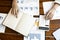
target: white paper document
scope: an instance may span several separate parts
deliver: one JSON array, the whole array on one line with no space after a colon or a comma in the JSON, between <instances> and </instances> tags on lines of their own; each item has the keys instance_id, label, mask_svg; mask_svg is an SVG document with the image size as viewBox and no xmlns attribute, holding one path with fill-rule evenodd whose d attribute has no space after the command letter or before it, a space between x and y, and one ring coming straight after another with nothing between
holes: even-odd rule
<instances>
[{"instance_id":1,"label":"white paper document","mask_svg":"<svg viewBox=\"0 0 60 40\"><path fill-rule=\"evenodd\" d=\"M0 24L2 24L2 23L7 15L8 14L2 13L0 13Z\"/></svg>"},{"instance_id":2,"label":"white paper document","mask_svg":"<svg viewBox=\"0 0 60 40\"><path fill-rule=\"evenodd\" d=\"M19 11L17 19L14 15L11 14L11 10L10 10L8 15L4 21L3 24L4 25L20 33L24 35L24 36L28 36L28 35L30 31L33 26L34 22L33 16L22 12L20 11Z\"/></svg>"},{"instance_id":3,"label":"white paper document","mask_svg":"<svg viewBox=\"0 0 60 40\"><path fill-rule=\"evenodd\" d=\"M45 15L40 15L39 22L39 26L40 28L38 29L47 30L45 31L49 30L50 26L50 20L45 20Z\"/></svg>"},{"instance_id":4,"label":"white paper document","mask_svg":"<svg viewBox=\"0 0 60 40\"><path fill-rule=\"evenodd\" d=\"M43 2L43 4L44 14L46 14L51 8L54 3L55 2ZM53 18L50 20L60 19L60 6L56 8L54 14Z\"/></svg>"},{"instance_id":5,"label":"white paper document","mask_svg":"<svg viewBox=\"0 0 60 40\"><path fill-rule=\"evenodd\" d=\"M45 31L37 29L38 28L33 26L33 28L30 33L28 37L27 38L25 35L24 40L45 40Z\"/></svg>"},{"instance_id":6,"label":"white paper document","mask_svg":"<svg viewBox=\"0 0 60 40\"><path fill-rule=\"evenodd\" d=\"M0 24L0 33L5 33L5 29L6 27Z\"/></svg>"},{"instance_id":7,"label":"white paper document","mask_svg":"<svg viewBox=\"0 0 60 40\"><path fill-rule=\"evenodd\" d=\"M2 13L0 13L0 33L4 33L5 31L5 26L2 25L2 23L7 15L8 14Z\"/></svg>"},{"instance_id":8,"label":"white paper document","mask_svg":"<svg viewBox=\"0 0 60 40\"><path fill-rule=\"evenodd\" d=\"M17 3L20 11L21 11L25 13L27 13L31 15L39 15L39 0L17 0L18 2Z\"/></svg>"},{"instance_id":9,"label":"white paper document","mask_svg":"<svg viewBox=\"0 0 60 40\"><path fill-rule=\"evenodd\" d=\"M53 33L53 34L56 39L56 40L60 40L60 28L58 29L54 32Z\"/></svg>"}]
</instances>

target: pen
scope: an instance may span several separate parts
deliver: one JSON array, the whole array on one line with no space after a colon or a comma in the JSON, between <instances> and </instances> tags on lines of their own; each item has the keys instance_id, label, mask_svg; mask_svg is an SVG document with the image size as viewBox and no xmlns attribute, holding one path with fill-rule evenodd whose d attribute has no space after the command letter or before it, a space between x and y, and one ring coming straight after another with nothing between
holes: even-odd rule
<instances>
[{"instance_id":1,"label":"pen","mask_svg":"<svg viewBox=\"0 0 60 40\"><path fill-rule=\"evenodd\" d=\"M44 27L40 26L39 29L44 30L49 30L49 28L48 27Z\"/></svg>"}]
</instances>

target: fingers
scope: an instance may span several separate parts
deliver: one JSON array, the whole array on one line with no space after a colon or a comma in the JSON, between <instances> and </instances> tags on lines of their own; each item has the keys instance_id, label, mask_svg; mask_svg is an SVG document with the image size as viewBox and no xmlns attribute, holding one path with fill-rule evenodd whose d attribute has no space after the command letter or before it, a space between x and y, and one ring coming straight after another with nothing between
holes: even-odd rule
<instances>
[{"instance_id":1,"label":"fingers","mask_svg":"<svg viewBox=\"0 0 60 40\"><path fill-rule=\"evenodd\" d=\"M14 15L15 15L15 11L16 10L12 9L11 14Z\"/></svg>"},{"instance_id":2,"label":"fingers","mask_svg":"<svg viewBox=\"0 0 60 40\"><path fill-rule=\"evenodd\" d=\"M11 13L13 16L14 12L13 11L15 10L12 9Z\"/></svg>"},{"instance_id":3,"label":"fingers","mask_svg":"<svg viewBox=\"0 0 60 40\"><path fill-rule=\"evenodd\" d=\"M48 13L45 15L45 19L48 20L49 20L49 14L51 13Z\"/></svg>"},{"instance_id":4,"label":"fingers","mask_svg":"<svg viewBox=\"0 0 60 40\"><path fill-rule=\"evenodd\" d=\"M13 13L14 17L16 12L14 8Z\"/></svg>"},{"instance_id":5,"label":"fingers","mask_svg":"<svg viewBox=\"0 0 60 40\"><path fill-rule=\"evenodd\" d=\"M16 9L12 9L11 14L15 16L17 19L18 13L18 9L14 8Z\"/></svg>"},{"instance_id":6,"label":"fingers","mask_svg":"<svg viewBox=\"0 0 60 40\"><path fill-rule=\"evenodd\" d=\"M52 13L50 14L48 19L52 19L54 13Z\"/></svg>"},{"instance_id":7,"label":"fingers","mask_svg":"<svg viewBox=\"0 0 60 40\"><path fill-rule=\"evenodd\" d=\"M48 17L47 15L46 18L48 20L52 19L53 15L53 13L49 13Z\"/></svg>"},{"instance_id":8,"label":"fingers","mask_svg":"<svg viewBox=\"0 0 60 40\"><path fill-rule=\"evenodd\" d=\"M54 13L51 11L50 11L45 15L45 19L48 20L52 19Z\"/></svg>"},{"instance_id":9,"label":"fingers","mask_svg":"<svg viewBox=\"0 0 60 40\"><path fill-rule=\"evenodd\" d=\"M18 7L16 2L13 2L12 5L12 9L11 14L15 16L17 19L18 11Z\"/></svg>"},{"instance_id":10,"label":"fingers","mask_svg":"<svg viewBox=\"0 0 60 40\"><path fill-rule=\"evenodd\" d=\"M16 19L18 15L18 8L17 10L16 8L15 13Z\"/></svg>"}]
</instances>

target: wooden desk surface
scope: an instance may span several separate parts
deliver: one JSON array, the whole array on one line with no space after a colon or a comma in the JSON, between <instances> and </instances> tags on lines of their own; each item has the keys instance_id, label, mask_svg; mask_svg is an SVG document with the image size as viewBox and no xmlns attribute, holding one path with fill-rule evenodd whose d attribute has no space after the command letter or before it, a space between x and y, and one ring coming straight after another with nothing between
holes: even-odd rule
<instances>
[{"instance_id":1,"label":"wooden desk surface","mask_svg":"<svg viewBox=\"0 0 60 40\"><path fill-rule=\"evenodd\" d=\"M23 35L22 35L18 33L13 30L10 29L6 27L6 29L5 33L0 33L0 40L23 40ZM60 20L52 20L50 23L50 30L46 32L46 40L55 40L52 34L56 29L60 28L60 21L59 23ZM8 13L11 7L12 1L13 0L0 0L0 12L4 13ZM42 2L47 1L55 1L53 0L40 0L40 13L43 14L44 13L43 10Z\"/></svg>"}]
</instances>

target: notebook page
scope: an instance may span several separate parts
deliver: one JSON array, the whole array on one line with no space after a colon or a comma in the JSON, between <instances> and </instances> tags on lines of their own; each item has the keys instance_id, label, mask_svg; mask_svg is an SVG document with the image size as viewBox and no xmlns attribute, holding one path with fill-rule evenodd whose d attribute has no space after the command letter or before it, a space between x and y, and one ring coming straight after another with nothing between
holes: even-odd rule
<instances>
[{"instance_id":1,"label":"notebook page","mask_svg":"<svg viewBox=\"0 0 60 40\"><path fill-rule=\"evenodd\" d=\"M17 24L16 31L17 31L22 34L26 36L28 36L28 35L30 31L33 26L34 22L34 19L32 15L26 14L24 13L19 21L18 26Z\"/></svg>"},{"instance_id":2,"label":"notebook page","mask_svg":"<svg viewBox=\"0 0 60 40\"><path fill-rule=\"evenodd\" d=\"M11 10L10 10L7 17L6 18L3 23L3 25L4 25L14 30L15 30L16 27L20 19L23 14L22 12L21 14L19 10L18 17L17 19L14 15L11 14Z\"/></svg>"}]
</instances>

